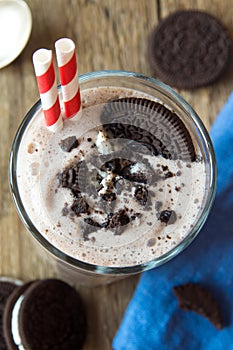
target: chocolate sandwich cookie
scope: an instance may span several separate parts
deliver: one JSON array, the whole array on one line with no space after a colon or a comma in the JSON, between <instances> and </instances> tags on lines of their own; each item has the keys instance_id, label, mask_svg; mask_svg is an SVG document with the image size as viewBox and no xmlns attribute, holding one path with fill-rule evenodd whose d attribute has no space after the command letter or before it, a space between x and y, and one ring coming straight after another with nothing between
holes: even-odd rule
<instances>
[{"instance_id":1,"label":"chocolate sandwich cookie","mask_svg":"<svg viewBox=\"0 0 233 350\"><path fill-rule=\"evenodd\" d=\"M176 113L172 111L160 103L143 98L127 97L111 101L104 106L101 115L101 121L109 139L124 139L128 141L124 143L129 148L129 152L132 151L136 153L145 153L145 149L151 155L159 155L167 159L179 159L186 162L192 162L196 160L195 150L193 144L192 139L185 125L181 120Z\"/></svg>"},{"instance_id":2,"label":"chocolate sandwich cookie","mask_svg":"<svg viewBox=\"0 0 233 350\"><path fill-rule=\"evenodd\" d=\"M4 332L7 343L10 350L15 350L22 349L33 350L54 349L58 350L82 349L86 336L86 320L84 308L81 298L74 288L60 280L54 279L46 279L32 282L16 289L8 300L4 316Z\"/></svg>"},{"instance_id":3,"label":"chocolate sandwich cookie","mask_svg":"<svg viewBox=\"0 0 233 350\"><path fill-rule=\"evenodd\" d=\"M204 12L192 10L183 11L173 13L160 22L150 34L148 42L148 58L151 70L153 76L174 87L185 89L191 89L207 85L216 81L222 74L225 70L228 64L230 56L232 44L230 39L226 31L220 22L212 16Z\"/></svg>"},{"instance_id":4,"label":"chocolate sandwich cookie","mask_svg":"<svg viewBox=\"0 0 233 350\"><path fill-rule=\"evenodd\" d=\"M22 283L21 281L6 277L0 277L0 349L2 350L6 350L8 349L4 338L3 331L3 316L7 301L9 297L17 287L19 285Z\"/></svg>"},{"instance_id":5,"label":"chocolate sandwich cookie","mask_svg":"<svg viewBox=\"0 0 233 350\"><path fill-rule=\"evenodd\" d=\"M18 332L18 327L16 324L16 332L14 326L14 337L13 334L12 328L13 322L13 312L15 305L18 300L33 282L28 282L14 289L14 290L8 299L6 305L4 312L3 321L3 331L6 343L9 350L17 350L19 349L18 344L20 344L20 342ZM16 307L14 313L17 317Z\"/></svg>"}]
</instances>

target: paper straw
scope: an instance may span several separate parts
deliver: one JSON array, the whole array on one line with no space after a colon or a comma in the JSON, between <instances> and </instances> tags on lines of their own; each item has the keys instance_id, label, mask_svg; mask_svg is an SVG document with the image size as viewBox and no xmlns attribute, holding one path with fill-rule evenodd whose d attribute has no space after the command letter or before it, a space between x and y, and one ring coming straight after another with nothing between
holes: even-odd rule
<instances>
[{"instance_id":1,"label":"paper straw","mask_svg":"<svg viewBox=\"0 0 233 350\"><path fill-rule=\"evenodd\" d=\"M46 125L50 131L55 132L62 128L63 123L58 95L58 92L54 67L52 54L52 50L42 49L38 49L33 55L33 62L39 90Z\"/></svg>"},{"instance_id":2,"label":"paper straw","mask_svg":"<svg viewBox=\"0 0 233 350\"><path fill-rule=\"evenodd\" d=\"M80 89L78 79L78 73L76 56L75 49L75 44L71 39L63 38L56 41L55 44L56 53L59 70L62 92L64 107L65 116L68 118L78 119L79 112L81 112L81 106Z\"/></svg>"}]
</instances>

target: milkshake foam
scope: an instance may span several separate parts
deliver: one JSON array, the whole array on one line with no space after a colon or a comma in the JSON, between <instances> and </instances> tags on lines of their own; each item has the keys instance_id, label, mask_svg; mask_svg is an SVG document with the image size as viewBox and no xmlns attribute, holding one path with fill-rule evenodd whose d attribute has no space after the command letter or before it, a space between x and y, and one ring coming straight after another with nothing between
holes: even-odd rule
<instances>
[{"instance_id":1,"label":"milkshake foam","mask_svg":"<svg viewBox=\"0 0 233 350\"><path fill-rule=\"evenodd\" d=\"M137 148L129 149L128 140L115 138L111 139L102 124L101 115L106 102L125 97L143 98L149 101L157 101L154 97L126 88L100 87L96 89L88 89L81 92L83 110L79 121L65 120L62 130L54 134L46 129L42 110L37 111L26 130L19 146L17 165L17 178L19 191L23 205L33 224L52 245L68 255L81 261L101 266L119 267L136 265L146 263L166 253L180 243L189 233L198 221L206 194L206 178L205 165L201 158L201 152L194 140L195 159L189 161L177 158L171 159L160 154L156 155L149 152L142 144L138 145L143 149L137 152ZM64 148L67 140L76 139L74 147L69 151ZM69 180L74 182L78 180L78 195L69 185ZM118 172L111 168L118 165Z\"/></svg>"}]
</instances>

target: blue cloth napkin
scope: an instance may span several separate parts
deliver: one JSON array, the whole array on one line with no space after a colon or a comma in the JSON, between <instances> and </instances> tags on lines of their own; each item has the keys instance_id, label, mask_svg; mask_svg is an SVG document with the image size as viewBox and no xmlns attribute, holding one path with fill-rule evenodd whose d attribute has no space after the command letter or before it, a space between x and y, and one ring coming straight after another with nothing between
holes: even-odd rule
<instances>
[{"instance_id":1,"label":"blue cloth napkin","mask_svg":"<svg viewBox=\"0 0 233 350\"><path fill-rule=\"evenodd\" d=\"M191 245L179 255L164 265L142 274L134 295L127 309L121 325L113 341L113 350L229 350L233 349L233 92L217 117L211 131L211 136L216 153L218 169L217 195L211 213L205 226ZM177 300L172 290L172 286L195 281L208 288L212 293L221 306L225 327L221 330L216 329L208 320L192 311L186 311L179 308Z\"/></svg>"}]
</instances>

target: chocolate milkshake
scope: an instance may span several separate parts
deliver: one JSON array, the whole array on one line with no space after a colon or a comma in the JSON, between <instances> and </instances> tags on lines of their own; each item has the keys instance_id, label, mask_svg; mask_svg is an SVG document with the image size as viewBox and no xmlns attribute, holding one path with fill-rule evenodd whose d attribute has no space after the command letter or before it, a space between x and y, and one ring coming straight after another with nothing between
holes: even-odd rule
<instances>
[{"instance_id":1,"label":"chocolate milkshake","mask_svg":"<svg viewBox=\"0 0 233 350\"><path fill-rule=\"evenodd\" d=\"M191 125L189 115L185 120L183 106L176 108L174 102L170 102L167 96L162 97L161 92L136 86L118 85L112 82L83 87L81 82L82 114L78 121L65 120L62 130L52 134L45 126L42 109L38 107L23 133L18 149L16 167L16 179L18 192L22 205L36 230L53 247L76 261L92 266L105 268L114 273L114 268L123 269L137 266L142 270L153 266L163 258L168 259L190 243L205 220L203 213L209 210L213 191L212 153L208 154L202 132L197 131L196 121Z\"/></svg>"}]
</instances>

